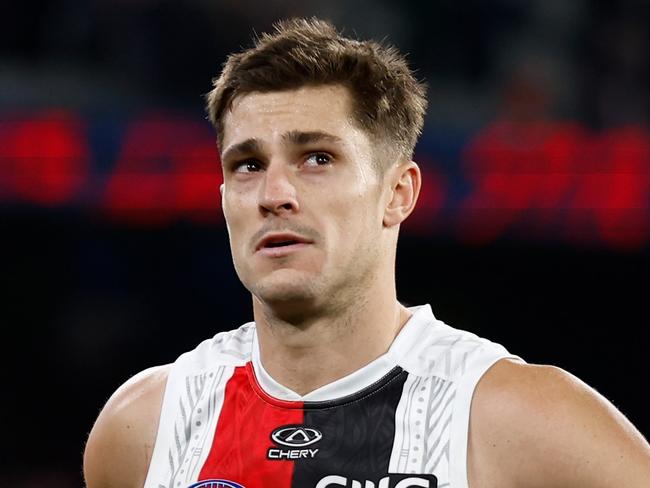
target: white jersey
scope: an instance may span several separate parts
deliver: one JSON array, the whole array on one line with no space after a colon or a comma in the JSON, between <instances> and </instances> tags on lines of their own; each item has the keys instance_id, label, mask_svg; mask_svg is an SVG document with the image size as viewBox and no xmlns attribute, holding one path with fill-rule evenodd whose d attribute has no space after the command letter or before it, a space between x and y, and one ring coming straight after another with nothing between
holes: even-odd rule
<instances>
[{"instance_id":1,"label":"white jersey","mask_svg":"<svg viewBox=\"0 0 650 488\"><path fill-rule=\"evenodd\" d=\"M429 305L410 308L413 313L386 353L359 370L301 397L272 379L261 365L255 323L248 323L235 330L220 333L179 357L170 370L163 402L158 432L145 488L229 487L308 488L348 487L355 488L406 488L410 487L467 488L467 454L470 408L473 392L482 375L501 358L515 358L504 347L465 331L454 329L435 318Z\"/></svg>"}]
</instances>

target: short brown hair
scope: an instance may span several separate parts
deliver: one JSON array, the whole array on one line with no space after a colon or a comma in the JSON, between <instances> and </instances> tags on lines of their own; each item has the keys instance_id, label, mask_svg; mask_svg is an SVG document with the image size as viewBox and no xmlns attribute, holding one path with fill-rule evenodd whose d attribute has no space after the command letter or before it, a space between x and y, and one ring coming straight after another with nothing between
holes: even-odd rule
<instances>
[{"instance_id":1,"label":"short brown hair","mask_svg":"<svg viewBox=\"0 0 650 488\"><path fill-rule=\"evenodd\" d=\"M274 32L263 34L250 49L230 55L224 64L221 75L213 80L213 88L206 96L208 117L217 130L219 146L223 141L223 116L236 97L253 92L265 92L289 90L311 85L341 84L350 90L353 102L353 120L376 141L388 141L396 151L397 155L410 158L421 131L427 103L425 86L416 80L405 59L395 48L372 41L359 41L343 37L331 23L314 18L282 21L274 25Z\"/></svg>"}]
</instances>

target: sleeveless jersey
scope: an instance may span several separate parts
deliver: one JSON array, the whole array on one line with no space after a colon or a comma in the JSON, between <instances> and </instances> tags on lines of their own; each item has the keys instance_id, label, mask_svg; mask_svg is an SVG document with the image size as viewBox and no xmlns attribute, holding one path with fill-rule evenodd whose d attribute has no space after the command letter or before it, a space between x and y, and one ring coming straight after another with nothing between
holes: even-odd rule
<instances>
[{"instance_id":1,"label":"sleeveless jersey","mask_svg":"<svg viewBox=\"0 0 650 488\"><path fill-rule=\"evenodd\" d=\"M467 451L470 405L474 389L482 375L499 359L513 356L502 346L449 326L434 317L429 305L410 308L413 313L386 353L356 372L301 397L273 380L261 365L255 325L250 323L202 342L195 350L181 355L171 368L165 390L158 431L145 488L333 488L338 487L361 488L467 488Z\"/></svg>"}]
</instances>

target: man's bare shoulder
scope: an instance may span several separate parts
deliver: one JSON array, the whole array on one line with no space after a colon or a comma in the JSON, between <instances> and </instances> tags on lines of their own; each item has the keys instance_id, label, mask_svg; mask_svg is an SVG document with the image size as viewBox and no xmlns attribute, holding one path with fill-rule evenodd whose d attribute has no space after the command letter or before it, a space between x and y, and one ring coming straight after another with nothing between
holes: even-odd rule
<instances>
[{"instance_id":1,"label":"man's bare shoulder","mask_svg":"<svg viewBox=\"0 0 650 488\"><path fill-rule=\"evenodd\" d=\"M100 413L90 433L84 454L84 474L88 488L102 488L123 487L143 488L155 441L165 387L171 364L147 369L135 375L116 390Z\"/></svg>"},{"instance_id":2,"label":"man's bare shoulder","mask_svg":"<svg viewBox=\"0 0 650 488\"><path fill-rule=\"evenodd\" d=\"M525 364L514 360L501 360L487 372L477 386L472 403L470 423L469 456L468 468L471 488L488 488L493 486L526 488L581 487L597 488L606 486L647 487L650 476L650 447L644 438L624 416L610 402L576 377L557 367Z\"/></svg>"}]
</instances>

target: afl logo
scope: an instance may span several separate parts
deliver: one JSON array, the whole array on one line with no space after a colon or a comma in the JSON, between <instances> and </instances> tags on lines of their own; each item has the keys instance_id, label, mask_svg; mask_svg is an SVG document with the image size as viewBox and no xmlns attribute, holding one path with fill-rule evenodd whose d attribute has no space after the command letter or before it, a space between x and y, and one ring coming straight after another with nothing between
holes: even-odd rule
<instances>
[{"instance_id":1,"label":"afl logo","mask_svg":"<svg viewBox=\"0 0 650 488\"><path fill-rule=\"evenodd\" d=\"M311 445L321 440L322 436L321 432L313 428L296 425L290 425L281 427L273 431L271 435L271 439L278 444L290 447L303 447Z\"/></svg>"},{"instance_id":2,"label":"afl logo","mask_svg":"<svg viewBox=\"0 0 650 488\"><path fill-rule=\"evenodd\" d=\"M189 486L188 488L245 488L244 486L234 482L228 480L218 479L211 479L209 480L205 480Z\"/></svg>"}]
</instances>

